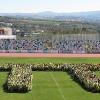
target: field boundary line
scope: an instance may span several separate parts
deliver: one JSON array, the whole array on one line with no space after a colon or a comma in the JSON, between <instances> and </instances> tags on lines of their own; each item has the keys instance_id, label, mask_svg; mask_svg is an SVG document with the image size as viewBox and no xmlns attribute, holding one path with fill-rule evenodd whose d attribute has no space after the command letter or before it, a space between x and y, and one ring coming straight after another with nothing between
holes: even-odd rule
<instances>
[{"instance_id":1,"label":"field boundary line","mask_svg":"<svg viewBox=\"0 0 100 100\"><path fill-rule=\"evenodd\" d=\"M50 72L51 75L58 88L60 93L62 96L63 100L65 100L65 98L57 82L52 73Z\"/></svg>"}]
</instances>

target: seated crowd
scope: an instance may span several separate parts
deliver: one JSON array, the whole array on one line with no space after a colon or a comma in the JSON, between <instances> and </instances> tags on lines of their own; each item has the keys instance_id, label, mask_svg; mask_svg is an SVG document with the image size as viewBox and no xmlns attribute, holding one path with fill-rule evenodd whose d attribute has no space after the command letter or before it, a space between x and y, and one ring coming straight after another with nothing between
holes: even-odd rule
<instances>
[{"instance_id":1,"label":"seated crowd","mask_svg":"<svg viewBox=\"0 0 100 100\"><path fill-rule=\"evenodd\" d=\"M27 39L28 40L24 39L16 39L18 40L12 39L0 39L0 52L23 52L32 53L30 52L35 53L100 53L100 41L96 40L61 40L53 39L55 40L47 39L35 39L37 40Z\"/></svg>"}]
</instances>

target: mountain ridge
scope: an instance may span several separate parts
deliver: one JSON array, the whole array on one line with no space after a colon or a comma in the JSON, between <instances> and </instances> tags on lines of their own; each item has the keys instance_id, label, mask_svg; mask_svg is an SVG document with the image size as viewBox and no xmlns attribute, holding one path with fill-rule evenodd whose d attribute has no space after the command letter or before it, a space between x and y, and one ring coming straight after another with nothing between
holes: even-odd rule
<instances>
[{"instance_id":1,"label":"mountain ridge","mask_svg":"<svg viewBox=\"0 0 100 100\"><path fill-rule=\"evenodd\" d=\"M68 12L70 13L63 12L59 13L50 11L46 11L35 13L0 13L0 14L5 15L32 15L45 16L56 16L60 15L61 16L74 15L74 16L77 15L78 16L87 14L87 15L100 14L100 10L96 11L92 11L84 12Z\"/></svg>"},{"instance_id":2,"label":"mountain ridge","mask_svg":"<svg viewBox=\"0 0 100 100\"><path fill-rule=\"evenodd\" d=\"M100 22L100 11L94 11L84 12L80 12L66 13L58 13L50 11L43 11L45 12L31 13L0 13L1 16L8 16L18 18L25 18L26 19L39 20L37 19L42 20L50 20L63 21L72 20L77 21L75 20L80 21L93 21Z\"/></svg>"}]
</instances>

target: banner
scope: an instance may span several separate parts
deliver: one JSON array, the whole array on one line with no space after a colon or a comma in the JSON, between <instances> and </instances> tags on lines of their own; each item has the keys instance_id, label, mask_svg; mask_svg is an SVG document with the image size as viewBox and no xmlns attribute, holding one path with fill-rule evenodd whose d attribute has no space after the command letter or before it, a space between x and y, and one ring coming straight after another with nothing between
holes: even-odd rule
<instances>
[{"instance_id":1,"label":"banner","mask_svg":"<svg viewBox=\"0 0 100 100\"><path fill-rule=\"evenodd\" d=\"M37 50L27 50L28 53L37 53Z\"/></svg>"},{"instance_id":2,"label":"banner","mask_svg":"<svg viewBox=\"0 0 100 100\"><path fill-rule=\"evenodd\" d=\"M84 55L85 51L77 51L77 53L83 53Z\"/></svg>"},{"instance_id":3,"label":"banner","mask_svg":"<svg viewBox=\"0 0 100 100\"><path fill-rule=\"evenodd\" d=\"M37 50L37 53L43 53L43 50Z\"/></svg>"},{"instance_id":4,"label":"banner","mask_svg":"<svg viewBox=\"0 0 100 100\"><path fill-rule=\"evenodd\" d=\"M6 50L0 50L0 53L6 53Z\"/></svg>"},{"instance_id":5,"label":"banner","mask_svg":"<svg viewBox=\"0 0 100 100\"><path fill-rule=\"evenodd\" d=\"M58 53L58 50L51 50L52 53Z\"/></svg>"},{"instance_id":6,"label":"banner","mask_svg":"<svg viewBox=\"0 0 100 100\"><path fill-rule=\"evenodd\" d=\"M84 51L77 51L73 50L73 53L80 53L82 54L87 53L83 50Z\"/></svg>"},{"instance_id":7,"label":"banner","mask_svg":"<svg viewBox=\"0 0 100 100\"><path fill-rule=\"evenodd\" d=\"M21 53L28 53L28 51L26 50L21 50Z\"/></svg>"},{"instance_id":8,"label":"banner","mask_svg":"<svg viewBox=\"0 0 100 100\"><path fill-rule=\"evenodd\" d=\"M77 53L74 49L73 52L73 53Z\"/></svg>"},{"instance_id":9,"label":"banner","mask_svg":"<svg viewBox=\"0 0 100 100\"><path fill-rule=\"evenodd\" d=\"M65 50L60 50L60 53L73 53L71 51Z\"/></svg>"},{"instance_id":10,"label":"banner","mask_svg":"<svg viewBox=\"0 0 100 100\"><path fill-rule=\"evenodd\" d=\"M19 51L15 50L8 50L9 53L17 53Z\"/></svg>"},{"instance_id":11,"label":"banner","mask_svg":"<svg viewBox=\"0 0 100 100\"><path fill-rule=\"evenodd\" d=\"M53 51L51 50L43 50L43 53L51 53Z\"/></svg>"}]
</instances>

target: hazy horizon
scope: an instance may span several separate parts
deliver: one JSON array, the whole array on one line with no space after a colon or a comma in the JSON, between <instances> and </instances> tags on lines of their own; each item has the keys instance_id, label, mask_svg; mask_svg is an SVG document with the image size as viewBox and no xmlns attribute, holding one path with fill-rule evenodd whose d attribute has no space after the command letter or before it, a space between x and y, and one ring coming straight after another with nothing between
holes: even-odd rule
<instances>
[{"instance_id":1,"label":"hazy horizon","mask_svg":"<svg viewBox=\"0 0 100 100\"><path fill-rule=\"evenodd\" d=\"M17 1L11 0L0 0L0 13L36 13L48 11L59 13L65 13L80 12L96 11L99 11L100 9L100 0L41 0L43 1L37 0L15 0Z\"/></svg>"},{"instance_id":2,"label":"hazy horizon","mask_svg":"<svg viewBox=\"0 0 100 100\"><path fill-rule=\"evenodd\" d=\"M32 14L39 13L46 12L59 13L77 13L86 12L99 11L100 11L100 10L93 10L91 11L82 11L70 12L57 12L51 11L47 11L35 12L9 12L12 13L31 13L29 14L34 13ZM1 13L10 13L8 12L0 12Z\"/></svg>"}]
</instances>

